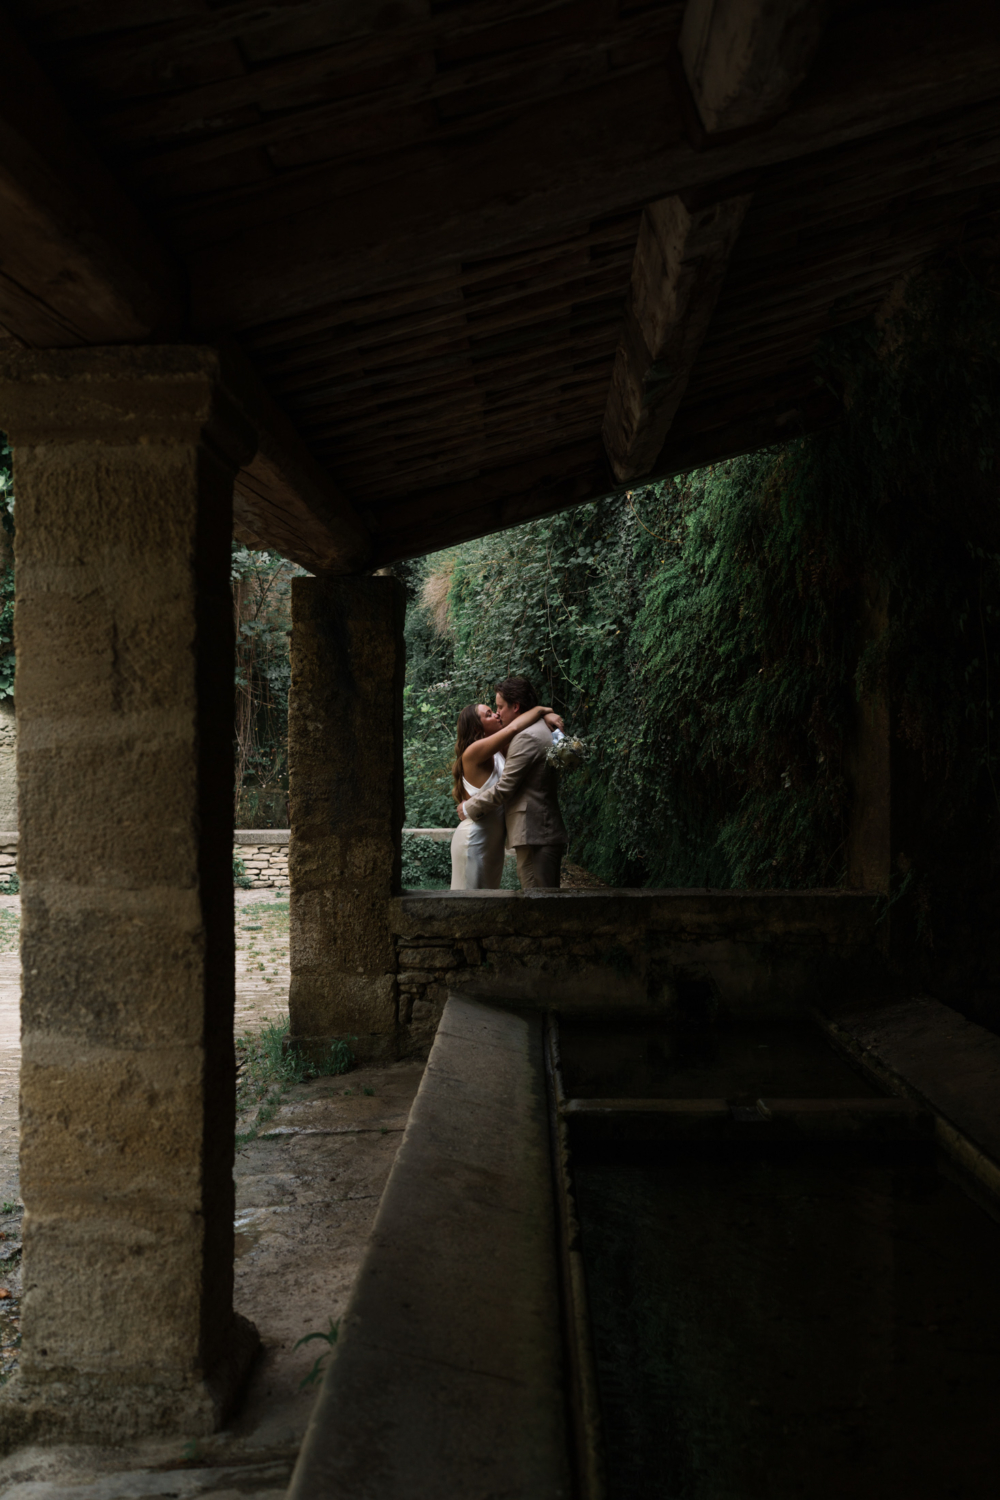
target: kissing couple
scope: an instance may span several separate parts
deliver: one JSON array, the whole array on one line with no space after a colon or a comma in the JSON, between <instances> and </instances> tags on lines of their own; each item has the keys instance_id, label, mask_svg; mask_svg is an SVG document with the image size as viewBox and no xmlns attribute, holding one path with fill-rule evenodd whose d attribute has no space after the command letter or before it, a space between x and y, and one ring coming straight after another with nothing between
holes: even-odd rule
<instances>
[{"instance_id":1,"label":"kissing couple","mask_svg":"<svg viewBox=\"0 0 1000 1500\"><path fill-rule=\"evenodd\" d=\"M453 792L461 822L452 839L452 890L499 889L507 844L514 848L521 888L559 887L561 859L568 839L557 799L558 774L546 760L556 732L561 735L564 720L548 706L539 705L533 685L524 676L511 676L496 685L496 712L486 704L468 704L459 714L453 768Z\"/></svg>"}]
</instances>

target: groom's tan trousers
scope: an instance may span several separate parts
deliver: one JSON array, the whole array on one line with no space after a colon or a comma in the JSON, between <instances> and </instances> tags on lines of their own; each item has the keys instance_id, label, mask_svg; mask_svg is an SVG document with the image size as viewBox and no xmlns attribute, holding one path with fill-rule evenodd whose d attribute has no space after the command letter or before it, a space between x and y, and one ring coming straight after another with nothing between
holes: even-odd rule
<instances>
[{"instance_id":1,"label":"groom's tan trousers","mask_svg":"<svg viewBox=\"0 0 1000 1500\"><path fill-rule=\"evenodd\" d=\"M522 889L545 887L559 887L561 861L565 846L561 844L550 844L546 845L520 845L515 848L518 873Z\"/></svg>"}]
</instances>

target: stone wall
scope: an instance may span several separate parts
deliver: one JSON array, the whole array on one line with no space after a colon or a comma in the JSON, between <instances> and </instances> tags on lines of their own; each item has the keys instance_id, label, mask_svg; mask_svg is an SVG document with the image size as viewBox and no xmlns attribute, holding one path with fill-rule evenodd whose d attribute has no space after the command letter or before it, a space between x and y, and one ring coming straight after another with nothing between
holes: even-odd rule
<instances>
[{"instance_id":1,"label":"stone wall","mask_svg":"<svg viewBox=\"0 0 1000 1500\"><path fill-rule=\"evenodd\" d=\"M18 834L15 830L0 831L0 888L7 886L16 873L18 842Z\"/></svg>"},{"instance_id":2,"label":"stone wall","mask_svg":"<svg viewBox=\"0 0 1000 1500\"><path fill-rule=\"evenodd\" d=\"M288 857L289 829L267 829L262 830L236 830L234 837L234 859L242 860L253 889L289 889Z\"/></svg>"},{"instance_id":3,"label":"stone wall","mask_svg":"<svg viewBox=\"0 0 1000 1500\"><path fill-rule=\"evenodd\" d=\"M420 1052L429 1046L449 992L567 1011L618 1011L665 1015L691 1006L755 1017L799 1014L835 989L858 995L886 982L876 940L877 897L857 892L675 891L449 892L407 893L393 901L391 922L396 943L401 1053Z\"/></svg>"}]
</instances>

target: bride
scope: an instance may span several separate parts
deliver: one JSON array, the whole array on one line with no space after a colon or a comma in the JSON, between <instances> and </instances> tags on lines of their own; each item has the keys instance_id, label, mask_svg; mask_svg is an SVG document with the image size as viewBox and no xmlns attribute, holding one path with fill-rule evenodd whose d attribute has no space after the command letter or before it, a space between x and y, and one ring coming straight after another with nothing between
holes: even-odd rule
<instances>
[{"instance_id":1,"label":"bride","mask_svg":"<svg viewBox=\"0 0 1000 1500\"><path fill-rule=\"evenodd\" d=\"M517 733L544 718L550 729L563 728L563 719L549 707L540 704L521 714L505 728L499 716L486 704L469 704L459 714L453 768L453 794L456 804L497 783L504 768L506 751ZM477 822L465 817L454 833L451 845L452 869L451 890L500 888L504 859L506 831L502 805Z\"/></svg>"}]
</instances>

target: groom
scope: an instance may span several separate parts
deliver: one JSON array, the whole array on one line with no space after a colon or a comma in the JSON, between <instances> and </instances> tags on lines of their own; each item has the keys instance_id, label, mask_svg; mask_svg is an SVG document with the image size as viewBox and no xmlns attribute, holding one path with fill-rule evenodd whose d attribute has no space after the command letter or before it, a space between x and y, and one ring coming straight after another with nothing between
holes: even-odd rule
<instances>
[{"instance_id":1,"label":"groom","mask_svg":"<svg viewBox=\"0 0 1000 1500\"><path fill-rule=\"evenodd\" d=\"M467 799L459 807L459 816L479 821L491 810L503 804L506 818L508 845L515 848L519 878L523 889L560 886L560 867L567 836L557 801L558 774L546 763L546 754L552 742L552 734L542 719L535 724L517 733L509 748L504 771L496 785ZM539 702L531 682L521 676L511 676L496 685L496 710L504 726Z\"/></svg>"}]
</instances>

